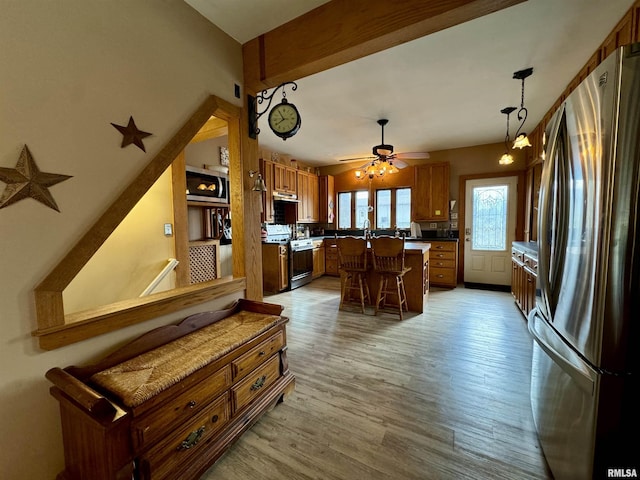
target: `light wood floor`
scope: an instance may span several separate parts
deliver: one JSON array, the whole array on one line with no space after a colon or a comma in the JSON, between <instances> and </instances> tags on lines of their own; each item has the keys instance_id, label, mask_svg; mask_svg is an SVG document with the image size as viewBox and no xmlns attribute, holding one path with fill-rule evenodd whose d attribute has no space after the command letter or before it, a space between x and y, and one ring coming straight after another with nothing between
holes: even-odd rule
<instances>
[{"instance_id":1,"label":"light wood floor","mask_svg":"<svg viewBox=\"0 0 640 480\"><path fill-rule=\"evenodd\" d=\"M323 276L309 285L289 292L264 298L268 302L284 304L288 323L289 366L296 376L296 392L261 418L202 478L206 480L337 479L345 480L400 479L552 479L537 440L529 403L531 343L523 316L518 312L509 293L474 290L459 287L454 290L432 289L425 314L407 314L402 322L393 314L368 315L339 311L339 280Z\"/></svg>"}]
</instances>

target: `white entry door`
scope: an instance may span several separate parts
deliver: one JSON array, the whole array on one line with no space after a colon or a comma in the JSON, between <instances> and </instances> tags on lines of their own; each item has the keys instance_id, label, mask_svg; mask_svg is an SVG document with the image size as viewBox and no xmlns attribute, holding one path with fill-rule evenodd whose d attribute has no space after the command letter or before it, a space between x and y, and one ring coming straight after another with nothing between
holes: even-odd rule
<instances>
[{"instance_id":1,"label":"white entry door","mask_svg":"<svg viewBox=\"0 0 640 480\"><path fill-rule=\"evenodd\" d=\"M467 180L465 190L464 261L464 282L506 286L511 284L511 243L515 238L517 203L517 176L496 178Z\"/></svg>"}]
</instances>

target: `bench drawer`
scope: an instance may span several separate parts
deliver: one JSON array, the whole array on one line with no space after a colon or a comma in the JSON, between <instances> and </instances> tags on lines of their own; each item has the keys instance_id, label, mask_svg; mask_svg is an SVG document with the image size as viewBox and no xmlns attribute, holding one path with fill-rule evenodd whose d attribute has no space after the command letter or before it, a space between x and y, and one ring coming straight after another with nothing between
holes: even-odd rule
<instances>
[{"instance_id":1,"label":"bench drawer","mask_svg":"<svg viewBox=\"0 0 640 480\"><path fill-rule=\"evenodd\" d=\"M282 332L279 332L258 345L243 355L232 362L232 369L234 381L243 377L269 357L280 350L284 345L284 337Z\"/></svg>"},{"instance_id":2,"label":"bench drawer","mask_svg":"<svg viewBox=\"0 0 640 480\"><path fill-rule=\"evenodd\" d=\"M264 365L255 370L239 383L232 388L232 401L234 414L248 404L263 391L267 389L280 375L280 355L274 355Z\"/></svg>"},{"instance_id":3,"label":"bench drawer","mask_svg":"<svg viewBox=\"0 0 640 480\"><path fill-rule=\"evenodd\" d=\"M140 458L140 472L143 479L161 480L166 479L175 479L176 470L197 455L202 448L207 446L208 440L227 423L230 417L230 409L228 393L225 393L198 414L182 428L178 429L165 439L156 445Z\"/></svg>"},{"instance_id":4,"label":"bench drawer","mask_svg":"<svg viewBox=\"0 0 640 480\"><path fill-rule=\"evenodd\" d=\"M211 375L208 379L197 384L166 403L160 408L133 420L131 429L134 448L138 450L145 448L162 436L176 424L189 422L192 417L203 407L231 385L230 367L226 366Z\"/></svg>"}]
</instances>

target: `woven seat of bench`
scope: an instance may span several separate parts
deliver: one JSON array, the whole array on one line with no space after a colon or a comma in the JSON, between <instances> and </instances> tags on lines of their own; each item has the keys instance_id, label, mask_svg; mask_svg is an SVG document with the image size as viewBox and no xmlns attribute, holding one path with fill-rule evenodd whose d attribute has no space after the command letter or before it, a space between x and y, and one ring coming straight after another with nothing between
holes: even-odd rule
<instances>
[{"instance_id":1,"label":"woven seat of bench","mask_svg":"<svg viewBox=\"0 0 640 480\"><path fill-rule=\"evenodd\" d=\"M91 381L115 395L128 407L135 407L177 383L195 371L220 358L242 344L272 327L280 320L281 316L252 312L243 310L201 329L95 374L91 377Z\"/></svg>"}]
</instances>

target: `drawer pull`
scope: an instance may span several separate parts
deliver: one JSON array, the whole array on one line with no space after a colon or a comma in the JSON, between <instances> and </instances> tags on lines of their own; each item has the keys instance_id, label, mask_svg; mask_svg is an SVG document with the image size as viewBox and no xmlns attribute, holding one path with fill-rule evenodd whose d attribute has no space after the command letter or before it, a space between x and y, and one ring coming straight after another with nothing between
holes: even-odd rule
<instances>
[{"instance_id":1,"label":"drawer pull","mask_svg":"<svg viewBox=\"0 0 640 480\"><path fill-rule=\"evenodd\" d=\"M441 278L445 277L444 276L443 274L437 274L436 277Z\"/></svg>"},{"instance_id":2,"label":"drawer pull","mask_svg":"<svg viewBox=\"0 0 640 480\"><path fill-rule=\"evenodd\" d=\"M255 391L263 387L266 380L266 375L264 375L259 378L256 381L251 387L250 389L251 391Z\"/></svg>"},{"instance_id":3,"label":"drawer pull","mask_svg":"<svg viewBox=\"0 0 640 480\"><path fill-rule=\"evenodd\" d=\"M441 258L445 256L442 254L437 254L436 256Z\"/></svg>"},{"instance_id":4,"label":"drawer pull","mask_svg":"<svg viewBox=\"0 0 640 480\"><path fill-rule=\"evenodd\" d=\"M259 354L260 357L264 356L266 354L265 351L260 351Z\"/></svg>"},{"instance_id":5,"label":"drawer pull","mask_svg":"<svg viewBox=\"0 0 640 480\"><path fill-rule=\"evenodd\" d=\"M218 421L219 417L218 415L214 415L211 419L211 420L212 423L216 423Z\"/></svg>"},{"instance_id":6,"label":"drawer pull","mask_svg":"<svg viewBox=\"0 0 640 480\"><path fill-rule=\"evenodd\" d=\"M187 403L187 407L192 409L193 408L196 406L196 401L192 400Z\"/></svg>"},{"instance_id":7,"label":"drawer pull","mask_svg":"<svg viewBox=\"0 0 640 480\"><path fill-rule=\"evenodd\" d=\"M180 451L184 450L189 449L197 444L205 431L205 427L204 425L196 430L190 433L177 449Z\"/></svg>"}]
</instances>

